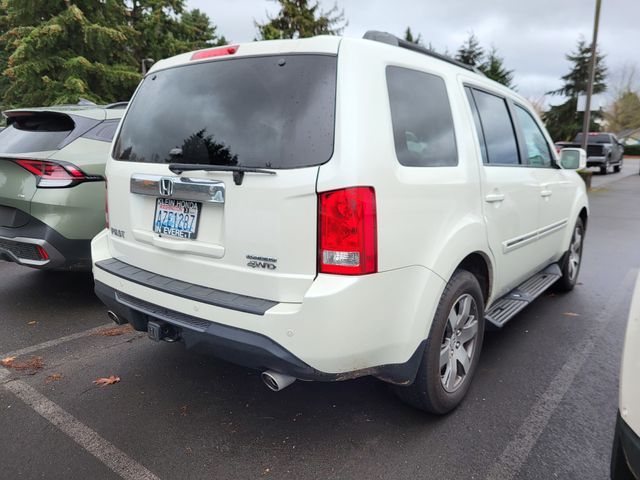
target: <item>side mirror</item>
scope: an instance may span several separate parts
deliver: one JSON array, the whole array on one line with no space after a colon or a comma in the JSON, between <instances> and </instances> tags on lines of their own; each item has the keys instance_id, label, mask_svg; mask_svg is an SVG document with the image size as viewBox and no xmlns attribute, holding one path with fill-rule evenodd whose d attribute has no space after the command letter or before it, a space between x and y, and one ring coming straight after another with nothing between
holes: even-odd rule
<instances>
[{"instance_id":1,"label":"side mirror","mask_svg":"<svg viewBox=\"0 0 640 480\"><path fill-rule=\"evenodd\" d=\"M586 160L587 156L585 150L581 148L563 148L560 152L560 164L563 169L572 170L577 170L585 168L587 163Z\"/></svg>"}]
</instances>

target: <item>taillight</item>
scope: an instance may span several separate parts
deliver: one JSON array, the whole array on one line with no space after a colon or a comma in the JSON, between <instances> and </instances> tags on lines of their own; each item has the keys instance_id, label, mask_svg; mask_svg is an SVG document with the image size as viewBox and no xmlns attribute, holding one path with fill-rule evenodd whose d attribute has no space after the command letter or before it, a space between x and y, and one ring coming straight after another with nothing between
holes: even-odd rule
<instances>
[{"instance_id":1,"label":"taillight","mask_svg":"<svg viewBox=\"0 0 640 480\"><path fill-rule=\"evenodd\" d=\"M190 60L196 60L215 57L230 55L235 54L239 48L238 45L229 45L227 46L214 48L203 50L196 52L192 55Z\"/></svg>"},{"instance_id":2,"label":"taillight","mask_svg":"<svg viewBox=\"0 0 640 480\"><path fill-rule=\"evenodd\" d=\"M319 273L326 273L348 275L359 275L377 272L377 220L375 190L371 187L354 187L320 193L318 200L318 237Z\"/></svg>"},{"instance_id":3,"label":"taillight","mask_svg":"<svg viewBox=\"0 0 640 480\"><path fill-rule=\"evenodd\" d=\"M77 167L69 163L55 162L51 161L27 159L14 160L19 165L37 177L37 187L42 188L61 188L74 186L80 183L88 181L98 181L104 179L100 176L95 176L87 175Z\"/></svg>"}]
</instances>

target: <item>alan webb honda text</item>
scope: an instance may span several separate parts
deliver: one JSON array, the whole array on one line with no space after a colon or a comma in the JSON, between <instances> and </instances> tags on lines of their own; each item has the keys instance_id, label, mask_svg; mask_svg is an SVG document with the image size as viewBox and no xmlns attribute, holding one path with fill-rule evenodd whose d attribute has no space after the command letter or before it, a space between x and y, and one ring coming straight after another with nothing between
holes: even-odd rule
<instances>
[{"instance_id":1,"label":"alan webb honda text","mask_svg":"<svg viewBox=\"0 0 640 480\"><path fill-rule=\"evenodd\" d=\"M116 322L128 322L155 340L177 341L207 349L220 358L263 371L262 380L275 391L298 379L332 381L371 375L393 385L401 398L416 407L442 414L452 409L463 399L478 364L485 323L500 327L554 282L562 290L572 289L577 279L588 212L584 183L572 169L585 162L582 150L565 151L558 160L548 135L524 98L463 66L380 32L369 32L363 40L333 37L251 43L198 51L158 62L143 80L122 122L107 166L109 227L91 243L97 292Z\"/></svg>"}]
</instances>

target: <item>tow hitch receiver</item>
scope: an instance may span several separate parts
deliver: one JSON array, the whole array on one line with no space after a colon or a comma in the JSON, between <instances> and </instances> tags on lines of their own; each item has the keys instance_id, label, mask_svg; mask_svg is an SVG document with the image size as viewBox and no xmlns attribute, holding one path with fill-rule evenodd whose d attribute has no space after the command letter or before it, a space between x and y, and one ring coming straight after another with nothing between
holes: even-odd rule
<instances>
[{"instance_id":1,"label":"tow hitch receiver","mask_svg":"<svg viewBox=\"0 0 640 480\"><path fill-rule=\"evenodd\" d=\"M155 321L148 321L148 337L152 340L158 342L162 340L168 342L176 342L179 338L179 333L177 329L172 325L166 322L154 320Z\"/></svg>"}]
</instances>

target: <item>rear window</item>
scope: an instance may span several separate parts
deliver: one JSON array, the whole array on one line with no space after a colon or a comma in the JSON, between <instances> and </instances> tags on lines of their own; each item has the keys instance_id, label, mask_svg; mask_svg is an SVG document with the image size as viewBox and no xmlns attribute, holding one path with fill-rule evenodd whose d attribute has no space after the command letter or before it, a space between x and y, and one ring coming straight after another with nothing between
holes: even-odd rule
<instances>
[{"instance_id":1,"label":"rear window","mask_svg":"<svg viewBox=\"0 0 640 480\"><path fill-rule=\"evenodd\" d=\"M333 152L336 79L336 56L303 54L299 55L268 56L220 60L177 67L152 74L144 80L129 109L114 148L114 157L119 160L154 163L182 163L282 169L319 165L329 160Z\"/></svg>"},{"instance_id":2,"label":"rear window","mask_svg":"<svg viewBox=\"0 0 640 480\"><path fill-rule=\"evenodd\" d=\"M8 118L9 126L0 132L0 153L19 153L36 152L56 150L74 128L74 122L68 115L53 114L31 114Z\"/></svg>"},{"instance_id":3,"label":"rear window","mask_svg":"<svg viewBox=\"0 0 640 480\"><path fill-rule=\"evenodd\" d=\"M587 139L588 137L587 143L601 143L599 144L608 143L612 143L611 135L605 134L597 134L589 133ZM581 143L584 134L580 133L575 136L574 143Z\"/></svg>"}]
</instances>

